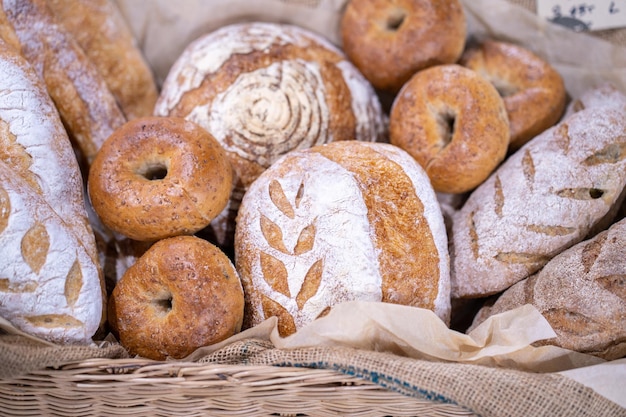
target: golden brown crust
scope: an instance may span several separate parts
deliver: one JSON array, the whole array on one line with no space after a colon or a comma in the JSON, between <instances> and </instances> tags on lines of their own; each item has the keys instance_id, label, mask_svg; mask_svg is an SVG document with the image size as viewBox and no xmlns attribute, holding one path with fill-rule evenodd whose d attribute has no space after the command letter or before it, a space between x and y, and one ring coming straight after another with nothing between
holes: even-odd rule
<instances>
[{"instance_id":1,"label":"golden brown crust","mask_svg":"<svg viewBox=\"0 0 626 417\"><path fill-rule=\"evenodd\" d=\"M459 0L394 0L350 0L341 20L341 34L344 51L372 84L380 90L395 92L415 73L430 66L455 63L461 55L465 46L466 30L465 16Z\"/></svg>"},{"instance_id":2,"label":"golden brown crust","mask_svg":"<svg viewBox=\"0 0 626 417\"><path fill-rule=\"evenodd\" d=\"M134 37L118 9L115 2L111 0L47 0L48 5L57 19L79 44L87 56L102 75L107 85L117 100L128 120L151 115L158 95L157 88L152 72L136 44Z\"/></svg>"},{"instance_id":3,"label":"golden brown crust","mask_svg":"<svg viewBox=\"0 0 626 417\"><path fill-rule=\"evenodd\" d=\"M109 313L121 344L128 349L130 353L157 360L169 358L182 359L199 347L219 342L240 331L243 318L244 299L242 287L237 273L228 257L216 247L205 240L192 236L179 236L158 241L133 265L128 269L112 293L109 305Z\"/></svg>"},{"instance_id":4,"label":"golden brown crust","mask_svg":"<svg viewBox=\"0 0 626 417\"><path fill-rule=\"evenodd\" d=\"M194 123L180 118L158 117L146 117L132 120L116 130L104 144L95 159L89 173L88 183L89 195L94 208L105 226L132 239L143 241L155 240L182 234L192 234L205 227L225 206L230 195L232 180L232 169L220 144L205 130Z\"/></svg>"},{"instance_id":5,"label":"golden brown crust","mask_svg":"<svg viewBox=\"0 0 626 417\"><path fill-rule=\"evenodd\" d=\"M524 47L511 43L501 41L487 40L479 44L468 47L459 61L460 64L474 70L493 83L503 97L509 118L511 131L510 150L514 151L545 130L558 122L564 112L566 103L566 93L563 78L548 62Z\"/></svg>"},{"instance_id":6,"label":"golden brown crust","mask_svg":"<svg viewBox=\"0 0 626 417\"><path fill-rule=\"evenodd\" d=\"M102 144L114 129L122 125L126 120L117 103L100 74L89 60L78 44L56 20L44 0L26 0L4 5L7 18L13 26L22 47L21 51L44 81L70 136L89 164Z\"/></svg>"},{"instance_id":7,"label":"golden brown crust","mask_svg":"<svg viewBox=\"0 0 626 417\"><path fill-rule=\"evenodd\" d=\"M426 171L436 191L446 193L462 193L470 191L484 181L506 156L509 138L509 125L504 103L494 86L473 71L455 64L432 67L418 72L402 89L394 101L390 115L390 142L411 154Z\"/></svg>"}]
</instances>

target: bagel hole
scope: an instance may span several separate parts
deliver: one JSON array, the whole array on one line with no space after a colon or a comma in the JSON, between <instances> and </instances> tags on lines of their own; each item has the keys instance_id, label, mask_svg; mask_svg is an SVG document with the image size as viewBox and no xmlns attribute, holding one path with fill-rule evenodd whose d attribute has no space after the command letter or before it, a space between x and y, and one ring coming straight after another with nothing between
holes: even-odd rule
<instances>
[{"instance_id":1,"label":"bagel hole","mask_svg":"<svg viewBox=\"0 0 626 417\"><path fill-rule=\"evenodd\" d=\"M387 30L392 31L397 31L404 22L407 16L406 12L401 9L393 9L388 16L386 22L386 26Z\"/></svg>"},{"instance_id":2,"label":"bagel hole","mask_svg":"<svg viewBox=\"0 0 626 417\"><path fill-rule=\"evenodd\" d=\"M158 180L162 180L167 176L168 172L168 168L165 164L161 163L148 163L138 171L139 175L150 181Z\"/></svg>"},{"instance_id":3,"label":"bagel hole","mask_svg":"<svg viewBox=\"0 0 626 417\"><path fill-rule=\"evenodd\" d=\"M441 148L445 148L449 144L451 143L455 128L456 116L454 112L450 111L446 111L439 113L437 119L441 141Z\"/></svg>"},{"instance_id":4,"label":"bagel hole","mask_svg":"<svg viewBox=\"0 0 626 417\"><path fill-rule=\"evenodd\" d=\"M172 310L173 306L173 302L171 294L160 298L154 299L152 302L158 314L165 315L167 314Z\"/></svg>"},{"instance_id":5,"label":"bagel hole","mask_svg":"<svg viewBox=\"0 0 626 417\"><path fill-rule=\"evenodd\" d=\"M498 92L500 96L504 98L507 97L511 96L515 94L519 91L519 89L513 85L504 81L493 80L492 83Z\"/></svg>"}]
</instances>

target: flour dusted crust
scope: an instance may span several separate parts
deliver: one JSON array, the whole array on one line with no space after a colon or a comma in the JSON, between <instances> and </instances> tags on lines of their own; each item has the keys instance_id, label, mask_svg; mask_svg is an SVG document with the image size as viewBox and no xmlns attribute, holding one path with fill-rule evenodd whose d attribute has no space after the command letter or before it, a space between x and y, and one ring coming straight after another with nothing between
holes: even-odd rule
<instances>
[{"instance_id":1,"label":"flour dusted crust","mask_svg":"<svg viewBox=\"0 0 626 417\"><path fill-rule=\"evenodd\" d=\"M553 345L598 356L608 360L618 359L626 355L626 258L623 253L626 246L626 219L614 224L591 239L583 241L553 258L542 270L528 278L517 283L505 291L492 306L485 306L478 313L470 330L491 316L527 304L532 304L543 314L557 334L556 338L547 340L540 343Z\"/></svg>"},{"instance_id":2,"label":"flour dusted crust","mask_svg":"<svg viewBox=\"0 0 626 417\"><path fill-rule=\"evenodd\" d=\"M103 78L76 41L56 19L44 0L4 0L2 4L8 20L12 24L21 45L21 51L45 82L47 90L60 114L69 135L76 145L88 165L102 144L114 129L122 125L126 119Z\"/></svg>"},{"instance_id":3,"label":"flour dusted crust","mask_svg":"<svg viewBox=\"0 0 626 417\"><path fill-rule=\"evenodd\" d=\"M590 107L574 114L535 138L511 156L480 186L474 191L461 209L454 215L452 239L452 297L479 297L499 292L539 270L554 256L582 240L600 223L606 223L616 211L615 206L621 202L626 184L626 117L623 111L612 108L596 108Z\"/></svg>"},{"instance_id":4,"label":"flour dusted crust","mask_svg":"<svg viewBox=\"0 0 626 417\"><path fill-rule=\"evenodd\" d=\"M57 19L79 45L104 79L108 87L117 100L127 119L132 119L151 115L158 95L157 88L153 75L129 28L121 14L114 0L45 0Z\"/></svg>"},{"instance_id":5,"label":"flour dusted crust","mask_svg":"<svg viewBox=\"0 0 626 417\"><path fill-rule=\"evenodd\" d=\"M203 126L218 139L228 153L236 175L233 196L229 205L211 225L219 242L232 239L233 220L242 194L254 179L281 156L293 149L301 149L337 140L356 140L373 141L384 138L386 133L385 120L379 101L371 86L339 50L320 36L294 26L271 23L242 23L221 28L198 39L189 45L172 67L165 81L155 108L155 115L184 117Z\"/></svg>"},{"instance_id":6,"label":"flour dusted crust","mask_svg":"<svg viewBox=\"0 0 626 417\"><path fill-rule=\"evenodd\" d=\"M356 300L382 301L415 306L431 309L445 321L449 321L449 263L446 232L436 196L423 170L406 152L389 144L352 141L339 141L289 153L264 172L250 187L244 197L239 211L235 241L235 257L246 295L247 325L255 325L269 316L278 315L281 334L288 334L326 312L341 301Z\"/></svg>"},{"instance_id":7,"label":"flour dusted crust","mask_svg":"<svg viewBox=\"0 0 626 417\"><path fill-rule=\"evenodd\" d=\"M103 284L94 237L85 212L79 168L69 140L54 106L46 92L45 87L31 66L17 51L0 41L0 117L1 193L0 250L2 261L0 276L0 314L25 331L54 341L72 343L87 343L103 319Z\"/></svg>"},{"instance_id":8,"label":"flour dusted crust","mask_svg":"<svg viewBox=\"0 0 626 417\"><path fill-rule=\"evenodd\" d=\"M2 216L0 220L0 244L3 261L0 266L0 314L19 329L32 335L60 344L89 344L99 327L103 314L103 299L99 268L83 244L47 202L20 176L16 175L5 162L0 162L0 201Z\"/></svg>"}]
</instances>

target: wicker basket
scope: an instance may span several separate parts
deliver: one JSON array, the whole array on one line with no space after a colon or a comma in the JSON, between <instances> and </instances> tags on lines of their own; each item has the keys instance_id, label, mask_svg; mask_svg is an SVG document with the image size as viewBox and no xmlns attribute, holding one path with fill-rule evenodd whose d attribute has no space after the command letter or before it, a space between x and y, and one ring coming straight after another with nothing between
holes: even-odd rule
<instances>
[{"instance_id":1,"label":"wicker basket","mask_svg":"<svg viewBox=\"0 0 626 417\"><path fill-rule=\"evenodd\" d=\"M379 416L383 415L406 416L471 416L476 415L458 405L436 403L428 400L409 397L356 377L347 376L332 370L265 366L204 364L179 362L168 363L129 359L96 359L69 364L60 368L34 372L16 379L0 381L0 408L3 416L94 416L113 415L136 416L199 416L203 415L218 416Z\"/></svg>"}]
</instances>

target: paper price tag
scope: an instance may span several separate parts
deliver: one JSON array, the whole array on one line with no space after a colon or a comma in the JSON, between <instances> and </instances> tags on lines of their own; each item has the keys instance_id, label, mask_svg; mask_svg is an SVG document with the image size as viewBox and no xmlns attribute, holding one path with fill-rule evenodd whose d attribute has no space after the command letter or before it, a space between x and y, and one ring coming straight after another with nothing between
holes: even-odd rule
<instances>
[{"instance_id":1,"label":"paper price tag","mask_svg":"<svg viewBox=\"0 0 626 417\"><path fill-rule=\"evenodd\" d=\"M537 12L538 16L545 18L553 23L560 24L576 31L589 31L615 28L626 27L626 0L589 0L585 1L577 0L537 0Z\"/></svg>"}]
</instances>

